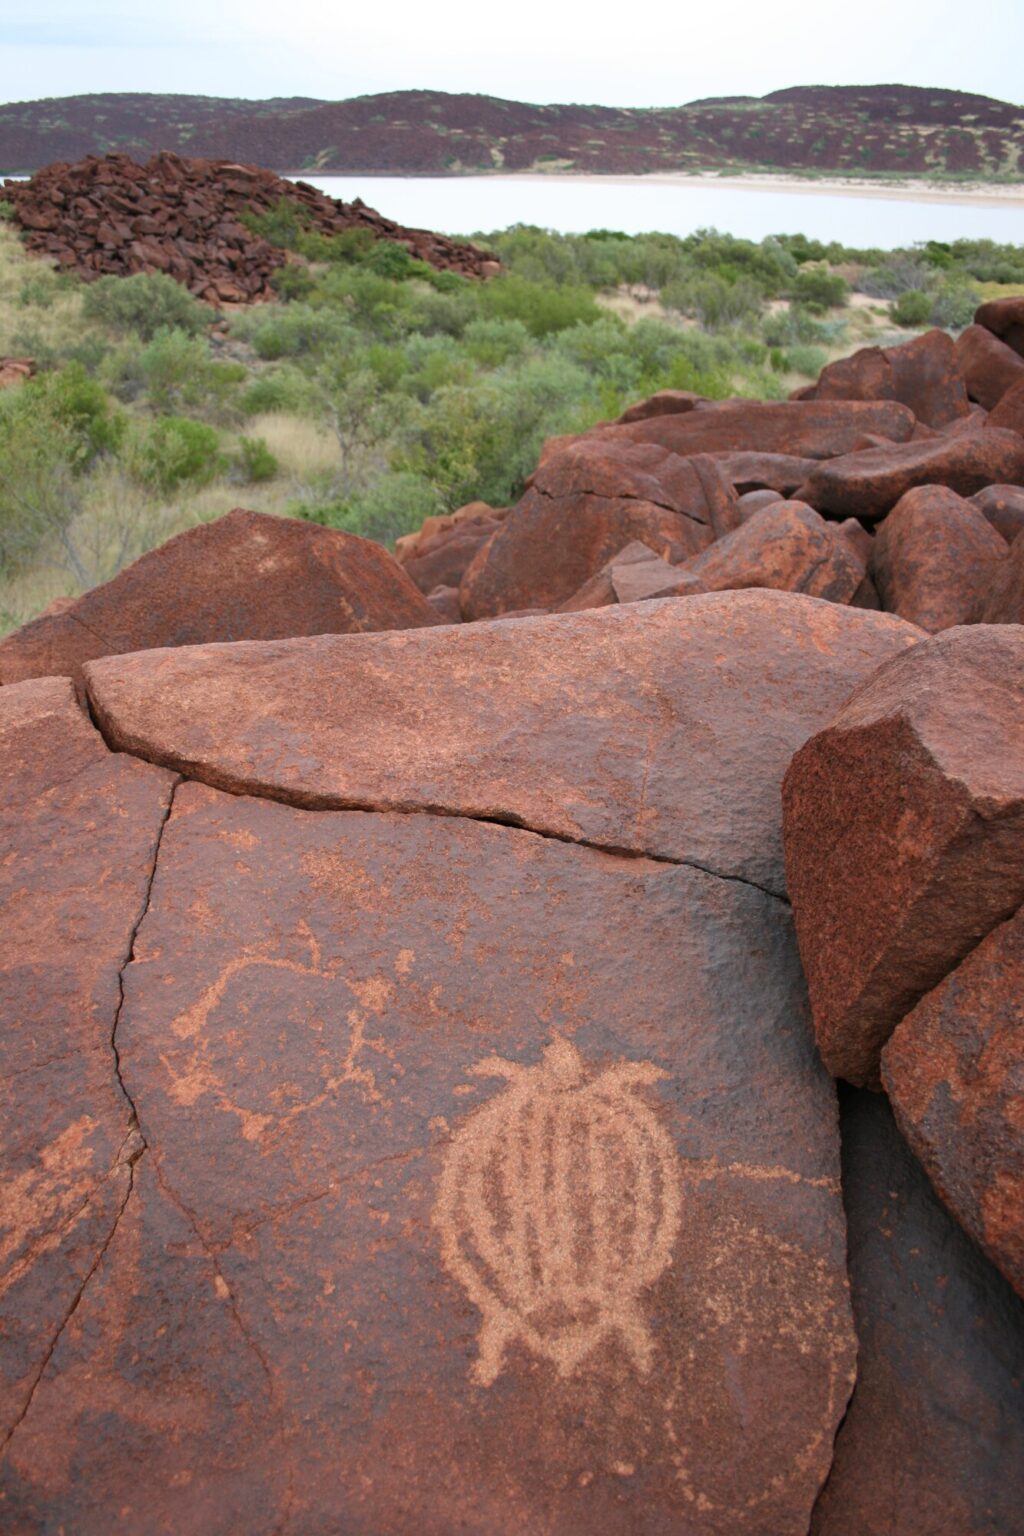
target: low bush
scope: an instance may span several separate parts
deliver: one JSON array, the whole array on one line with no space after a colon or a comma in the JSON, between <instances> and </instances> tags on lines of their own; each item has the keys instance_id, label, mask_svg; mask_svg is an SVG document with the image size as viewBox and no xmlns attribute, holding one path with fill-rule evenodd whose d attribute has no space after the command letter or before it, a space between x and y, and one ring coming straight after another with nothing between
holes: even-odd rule
<instances>
[{"instance_id":1,"label":"low bush","mask_svg":"<svg viewBox=\"0 0 1024 1536\"><path fill-rule=\"evenodd\" d=\"M903 327L917 327L927 325L931 317L933 306L933 297L919 289L910 289L901 294L893 303L890 313L894 322Z\"/></svg>"},{"instance_id":2,"label":"low bush","mask_svg":"<svg viewBox=\"0 0 1024 1536\"><path fill-rule=\"evenodd\" d=\"M209 483L224 466L217 432L207 424L187 418L166 415L144 428L137 429L126 445L125 458L129 469L141 483L166 495L185 485L198 486Z\"/></svg>"},{"instance_id":3,"label":"low bush","mask_svg":"<svg viewBox=\"0 0 1024 1536\"><path fill-rule=\"evenodd\" d=\"M849 285L840 274L829 271L826 267L806 265L801 267L792 284L790 291L793 298L815 312L823 312L828 309L842 307L848 302Z\"/></svg>"},{"instance_id":4,"label":"low bush","mask_svg":"<svg viewBox=\"0 0 1024 1536\"><path fill-rule=\"evenodd\" d=\"M261 483L274 479L280 471L279 461L269 447L264 439L241 436L234 468L237 477L247 483Z\"/></svg>"},{"instance_id":5,"label":"low bush","mask_svg":"<svg viewBox=\"0 0 1024 1536\"><path fill-rule=\"evenodd\" d=\"M179 283L164 274L138 273L127 277L104 276L88 286L83 301L83 312L86 318L99 322L113 330L134 334L149 341L162 329L174 329L196 336L208 327L214 318L212 311Z\"/></svg>"}]
</instances>

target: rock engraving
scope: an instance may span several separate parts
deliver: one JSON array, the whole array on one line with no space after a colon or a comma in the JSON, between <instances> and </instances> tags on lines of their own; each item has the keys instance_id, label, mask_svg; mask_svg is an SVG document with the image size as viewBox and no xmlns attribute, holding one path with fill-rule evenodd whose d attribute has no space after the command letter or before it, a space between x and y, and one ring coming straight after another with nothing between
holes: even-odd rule
<instances>
[{"instance_id":1,"label":"rock engraving","mask_svg":"<svg viewBox=\"0 0 1024 1536\"><path fill-rule=\"evenodd\" d=\"M642 1297L670 1265L680 1220L680 1167L673 1141L637 1091L669 1075L652 1063L626 1061L592 1074L572 1043L556 1035L533 1068L492 1055L470 1069L474 1075L506 1078L507 1087L469 1116L454 1136L447 1153L434 1212L444 1263L482 1314L473 1379L481 1386L491 1386L503 1368L507 1345L517 1341L554 1364L561 1378L570 1377L603 1340L616 1334L641 1375L650 1370L654 1344L642 1312Z\"/></svg>"}]
</instances>

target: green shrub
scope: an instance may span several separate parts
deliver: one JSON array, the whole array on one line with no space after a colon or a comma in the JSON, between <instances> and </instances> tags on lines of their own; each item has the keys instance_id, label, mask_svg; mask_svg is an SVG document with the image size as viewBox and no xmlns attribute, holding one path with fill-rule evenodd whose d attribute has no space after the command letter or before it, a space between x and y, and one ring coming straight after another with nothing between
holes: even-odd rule
<instances>
[{"instance_id":1,"label":"green shrub","mask_svg":"<svg viewBox=\"0 0 1024 1536\"><path fill-rule=\"evenodd\" d=\"M904 251L894 253L885 260L871 268L858 279L857 286L860 291L872 297L894 299L911 290L926 290L934 278L933 268L916 253Z\"/></svg>"},{"instance_id":2,"label":"green shrub","mask_svg":"<svg viewBox=\"0 0 1024 1536\"><path fill-rule=\"evenodd\" d=\"M124 417L114 407L100 383L89 377L81 363L73 361L60 370L40 375L18 390L10 408L10 418L23 426L32 417L45 428L59 428L66 432L68 449L75 464L82 469L101 456L115 451L122 440L125 426Z\"/></svg>"},{"instance_id":3,"label":"green shrub","mask_svg":"<svg viewBox=\"0 0 1024 1536\"><path fill-rule=\"evenodd\" d=\"M171 328L196 336L208 327L213 318L211 310L174 279L162 274L138 273L127 277L105 276L88 286L83 299L83 315L121 332L131 332L149 341L162 329Z\"/></svg>"},{"instance_id":4,"label":"green shrub","mask_svg":"<svg viewBox=\"0 0 1024 1536\"><path fill-rule=\"evenodd\" d=\"M954 279L943 283L933 296L931 315L932 324L941 328L959 330L971 324L975 312L982 299L977 290L965 282Z\"/></svg>"},{"instance_id":5,"label":"green shrub","mask_svg":"<svg viewBox=\"0 0 1024 1536\"><path fill-rule=\"evenodd\" d=\"M815 379L828 362L828 355L823 349L810 345L796 345L788 349L784 355L790 370Z\"/></svg>"},{"instance_id":6,"label":"green shrub","mask_svg":"<svg viewBox=\"0 0 1024 1536\"><path fill-rule=\"evenodd\" d=\"M391 545L399 537L420 527L425 518L442 512L444 508L436 488L423 476L409 472L390 472L384 474L367 490L343 500L334 500L290 503L286 510L292 515Z\"/></svg>"},{"instance_id":7,"label":"green shrub","mask_svg":"<svg viewBox=\"0 0 1024 1536\"><path fill-rule=\"evenodd\" d=\"M590 323L602 316L590 290L581 286L552 287L513 275L493 279L480 290L480 309L485 316L521 321L533 336L538 338L550 335L580 323Z\"/></svg>"},{"instance_id":8,"label":"green shrub","mask_svg":"<svg viewBox=\"0 0 1024 1536\"><path fill-rule=\"evenodd\" d=\"M849 294L849 286L843 277L821 266L804 265L799 271L789 291L796 301L805 305L813 311L822 311L846 305Z\"/></svg>"},{"instance_id":9,"label":"green shrub","mask_svg":"<svg viewBox=\"0 0 1024 1536\"><path fill-rule=\"evenodd\" d=\"M928 324L933 310L933 297L918 289L910 289L901 294L892 305L891 316L895 323L903 327L920 327Z\"/></svg>"},{"instance_id":10,"label":"green shrub","mask_svg":"<svg viewBox=\"0 0 1024 1536\"><path fill-rule=\"evenodd\" d=\"M209 483L223 467L218 435L212 426L187 418L166 415L138 433L127 445L125 456L130 470L144 484L166 495L186 484L196 486Z\"/></svg>"},{"instance_id":11,"label":"green shrub","mask_svg":"<svg viewBox=\"0 0 1024 1536\"><path fill-rule=\"evenodd\" d=\"M366 268L374 273L400 282L411 276L414 263L409 252L403 245L381 238L363 260Z\"/></svg>"},{"instance_id":12,"label":"green shrub","mask_svg":"<svg viewBox=\"0 0 1024 1536\"><path fill-rule=\"evenodd\" d=\"M295 366L285 365L258 374L251 380L237 403L243 415L250 416L276 412L303 415L316 415L316 388L307 375Z\"/></svg>"},{"instance_id":13,"label":"green shrub","mask_svg":"<svg viewBox=\"0 0 1024 1536\"><path fill-rule=\"evenodd\" d=\"M260 483L274 479L279 472L280 467L279 462L264 439L241 436L235 467L237 477L248 483Z\"/></svg>"}]
</instances>

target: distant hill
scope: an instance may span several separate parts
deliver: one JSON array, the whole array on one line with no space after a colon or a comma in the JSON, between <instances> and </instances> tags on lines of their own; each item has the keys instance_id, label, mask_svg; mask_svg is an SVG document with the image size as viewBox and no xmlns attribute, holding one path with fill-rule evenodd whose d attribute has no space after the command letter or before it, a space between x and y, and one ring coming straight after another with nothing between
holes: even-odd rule
<instances>
[{"instance_id":1,"label":"distant hill","mask_svg":"<svg viewBox=\"0 0 1024 1536\"><path fill-rule=\"evenodd\" d=\"M332 102L303 97L253 101L177 95L98 94L0 106L0 171L24 174L54 161L118 149L142 158L160 149L255 163L281 172L439 175L540 170L610 173L712 169L844 174L991 178L1024 176L1024 108L979 95L939 89L884 85L859 87L804 86L774 92L764 97L722 97L664 109L628 109L581 105L533 105L478 95L409 90Z\"/></svg>"}]
</instances>

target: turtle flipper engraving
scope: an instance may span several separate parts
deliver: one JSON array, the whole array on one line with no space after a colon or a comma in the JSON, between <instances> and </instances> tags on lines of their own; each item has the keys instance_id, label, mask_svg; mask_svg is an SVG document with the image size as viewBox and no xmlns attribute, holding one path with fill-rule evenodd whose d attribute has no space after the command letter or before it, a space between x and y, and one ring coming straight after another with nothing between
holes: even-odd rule
<instances>
[{"instance_id":1,"label":"turtle flipper engraving","mask_svg":"<svg viewBox=\"0 0 1024 1536\"><path fill-rule=\"evenodd\" d=\"M470 1069L474 1075L505 1078L507 1086L468 1117L451 1142L442 1172L434 1212L444 1263L482 1314L473 1380L489 1387L503 1369L507 1345L518 1341L555 1365L560 1376L569 1377L607 1336L617 1335L641 1375L650 1372L654 1344L641 1310L641 1297L670 1264L680 1220L679 1164L673 1141L638 1091L668 1076L653 1063L627 1061L591 1074L573 1043L555 1034L537 1066L528 1067L491 1055Z\"/></svg>"}]
</instances>

